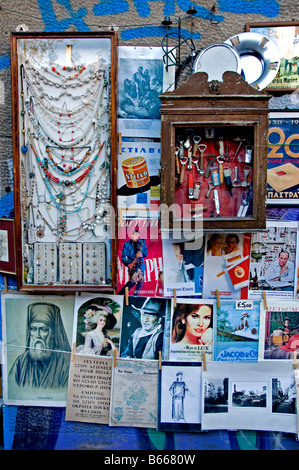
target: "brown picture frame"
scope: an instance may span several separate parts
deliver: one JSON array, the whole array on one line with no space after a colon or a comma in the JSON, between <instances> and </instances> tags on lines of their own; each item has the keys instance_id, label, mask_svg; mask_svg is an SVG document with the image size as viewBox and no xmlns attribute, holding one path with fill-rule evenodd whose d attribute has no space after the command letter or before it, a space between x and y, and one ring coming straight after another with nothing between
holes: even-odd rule
<instances>
[{"instance_id":1,"label":"brown picture frame","mask_svg":"<svg viewBox=\"0 0 299 470\"><path fill-rule=\"evenodd\" d=\"M0 221L0 273L7 274L16 275L16 268L15 245L15 240L14 219L1 218Z\"/></svg>"},{"instance_id":2,"label":"brown picture frame","mask_svg":"<svg viewBox=\"0 0 299 470\"><path fill-rule=\"evenodd\" d=\"M299 22L286 21L270 22L256 22L245 24L245 32L254 32L259 33L275 41L281 53L281 61L279 71L274 79L265 89L266 91L273 92L290 93L298 89L299 83L299 65L296 74L294 73L294 66L296 65L294 61L299 59L299 48L297 44L297 48L298 54L293 56L284 57L284 51L288 50L288 54L292 54L292 47L295 55L295 46L292 42L292 34L294 37L299 35ZM289 78L291 76L295 77L293 79Z\"/></svg>"},{"instance_id":3,"label":"brown picture frame","mask_svg":"<svg viewBox=\"0 0 299 470\"><path fill-rule=\"evenodd\" d=\"M78 291L93 291L114 293L116 286L116 258L117 234L115 230L117 218L116 203L117 158L116 107L117 33L113 31L101 32L21 32L11 33L11 75L15 221L17 289L32 292L47 292L72 293ZM101 249L101 273L86 281L83 263L84 243L88 240L82 236L82 225L78 219L74 236L69 229L69 237L65 244L72 247L75 240L81 245L76 255L80 261L77 278L71 273L62 278L61 259L61 243L65 243L61 230L65 214L77 211L70 211L66 203L63 212L59 212L57 194L64 193L74 184L82 181L83 176L88 175L90 186L84 188L83 183L77 192L77 200L84 198L83 193L89 197L99 201L98 188L103 192L103 184L94 180L100 172L106 182L106 204L100 217L107 216L106 206L111 208L106 219L108 226L101 222L108 234L96 235L90 221L96 222L96 206L88 207L82 219L88 222L85 233L89 230L96 238L92 242L103 241ZM56 142L49 131L47 148L38 133L42 126L38 121L39 130L34 133L34 123L31 118L28 126L30 111L34 105L48 103L48 107L44 106L45 115L59 105L63 110L65 119L70 116L69 109L74 117L69 128L65 123L64 132L68 133L73 125L79 137L67 137L68 146ZM47 221L45 214L26 216L34 205L27 202L32 190L31 182L36 178L36 189L42 180L46 183L48 170L54 174L59 165L64 174L51 182L60 180L60 188L45 197L46 189L36 191L38 203L48 201L54 208L53 217ZM52 241L55 246L55 274L53 282L41 277L41 281L33 274L35 267L34 243L43 248ZM53 153L58 151L61 163L65 152L77 151L77 162L81 167L81 178L75 167L76 160L74 157L74 176L62 169L62 164L49 160L47 154L38 150L38 142L42 143L42 149L48 151L53 144ZM76 92L73 85L77 83L83 90L80 97L79 89L76 103L84 104L85 108L81 115L78 104L69 104ZM101 140L97 138L100 119L103 115L105 120L104 131L101 131ZM41 100L34 98L34 90L40 90ZM42 167L46 176L39 176L37 180L36 174ZM38 232L37 217L44 233ZM30 237L30 228L34 225L34 237ZM44 167L45 157L52 166ZM84 98L84 93L91 93L91 99ZM61 59L62 52L65 59L65 67ZM55 95L55 88L59 86L59 94ZM94 108L87 108L90 101ZM91 114L96 107L98 114ZM84 130L81 118L86 122ZM31 152L31 164L27 163ZM39 89L39 80L43 83ZM91 197L91 186L94 192ZM95 259L100 260L95 253ZM87 136L87 132L94 137ZM70 190L68 196L73 195Z\"/></svg>"}]
</instances>

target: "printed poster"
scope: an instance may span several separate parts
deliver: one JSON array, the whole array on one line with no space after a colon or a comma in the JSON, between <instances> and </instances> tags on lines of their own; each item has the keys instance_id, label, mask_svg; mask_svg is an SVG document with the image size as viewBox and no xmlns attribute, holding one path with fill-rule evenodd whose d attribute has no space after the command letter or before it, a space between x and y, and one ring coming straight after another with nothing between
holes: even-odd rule
<instances>
[{"instance_id":1,"label":"printed poster","mask_svg":"<svg viewBox=\"0 0 299 470\"><path fill-rule=\"evenodd\" d=\"M222 300L216 314L216 326L215 330L216 336L214 346L214 361L251 362L256 362L258 359L259 333L260 329L260 301L246 299L240 300Z\"/></svg>"},{"instance_id":2,"label":"printed poster","mask_svg":"<svg viewBox=\"0 0 299 470\"><path fill-rule=\"evenodd\" d=\"M201 427L201 387L202 366L201 362L180 362L162 361L161 368L159 371L159 391L158 414L158 425L157 429L160 431L176 431L193 432L200 431Z\"/></svg>"},{"instance_id":3,"label":"printed poster","mask_svg":"<svg viewBox=\"0 0 299 470\"><path fill-rule=\"evenodd\" d=\"M70 369L65 420L72 421L105 424L109 424L110 396L111 394L112 358L102 357L88 357L75 354L71 360Z\"/></svg>"},{"instance_id":4,"label":"printed poster","mask_svg":"<svg viewBox=\"0 0 299 470\"><path fill-rule=\"evenodd\" d=\"M169 360L178 361L202 361L204 352L207 361L213 361L213 342L214 336L213 331L215 318L215 305L214 301L201 299L201 300L186 298L183 299L179 298L173 308L171 323L171 334L169 356Z\"/></svg>"},{"instance_id":5,"label":"printed poster","mask_svg":"<svg viewBox=\"0 0 299 470\"><path fill-rule=\"evenodd\" d=\"M269 120L268 150L267 163L267 203L279 205L281 204L294 205L299 205L299 138L298 131L299 117L298 113L293 113L282 112L278 113L269 113Z\"/></svg>"},{"instance_id":6,"label":"printed poster","mask_svg":"<svg viewBox=\"0 0 299 470\"><path fill-rule=\"evenodd\" d=\"M164 54L162 48L158 47L139 47L123 46L118 48L118 102L117 119L118 131L125 137L137 137L141 135L148 138L160 138L161 123L160 116L160 100L159 95L164 92L172 89L175 79L174 72L174 67L170 67L166 70L163 59Z\"/></svg>"},{"instance_id":7,"label":"printed poster","mask_svg":"<svg viewBox=\"0 0 299 470\"><path fill-rule=\"evenodd\" d=\"M295 352L299 349L299 305L298 300L285 300L281 302L275 300L267 302L266 309L263 303L261 303L261 324L259 348L259 360L293 360Z\"/></svg>"},{"instance_id":8,"label":"printed poster","mask_svg":"<svg viewBox=\"0 0 299 470\"><path fill-rule=\"evenodd\" d=\"M120 349L120 357L148 360L158 360L161 352L163 359L168 357L170 333L170 324L172 305L172 299L135 296L128 296L128 304L124 303L123 310Z\"/></svg>"},{"instance_id":9,"label":"printed poster","mask_svg":"<svg viewBox=\"0 0 299 470\"><path fill-rule=\"evenodd\" d=\"M204 246L203 237L195 239L191 241L184 238L176 239L170 233L168 238L162 238L163 254L163 259L168 261L164 267L164 296L174 296L174 288L177 297L195 296L202 297L203 284Z\"/></svg>"},{"instance_id":10,"label":"printed poster","mask_svg":"<svg viewBox=\"0 0 299 470\"><path fill-rule=\"evenodd\" d=\"M100 294L81 293L76 295L75 304L75 314L73 336L73 344L75 344L75 354L90 356L108 356L112 357L119 354L119 349L121 322L123 303L123 296Z\"/></svg>"},{"instance_id":11,"label":"printed poster","mask_svg":"<svg viewBox=\"0 0 299 470\"><path fill-rule=\"evenodd\" d=\"M164 275L163 270L162 247L162 243L159 231L159 219L154 219L150 220L144 219L129 219L120 224L118 231L117 264L117 294L124 295L128 287L128 295L141 296L163 296L163 281Z\"/></svg>"},{"instance_id":12,"label":"printed poster","mask_svg":"<svg viewBox=\"0 0 299 470\"><path fill-rule=\"evenodd\" d=\"M71 351L74 310L74 296L68 295L64 296L54 295L27 295L19 293L1 293L1 300L3 339L3 403L9 405L66 407L67 392Z\"/></svg>"},{"instance_id":13,"label":"printed poster","mask_svg":"<svg viewBox=\"0 0 299 470\"><path fill-rule=\"evenodd\" d=\"M271 24L270 26L266 25L262 25L254 27L250 27L250 31L262 34L268 37L276 43L281 55L279 71L276 76L267 87L267 89L279 89L283 90L290 89L294 89L298 88L299 82L299 75L298 60L299 54L298 31L298 25L275 25Z\"/></svg>"},{"instance_id":14,"label":"printed poster","mask_svg":"<svg viewBox=\"0 0 299 470\"><path fill-rule=\"evenodd\" d=\"M204 260L203 285L203 298L216 298L216 289L218 289L220 299L246 299L248 295L250 252L250 234L234 233L206 233Z\"/></svg>"},{"instance_id":15,"label":"printed poster","mask_svg":"<svg viewBox=\"0 0 299 470\"><path fill-rule=\"evenodd\" d=\"M159 218L160 214L160 170L161 148L160 142L155 142L143 141L140 139L122 139L122 151L118 155L117 199L118 205L118 212L120 220L124 218L132 218L136 216L146 218Z\"/></svg>"},{"instance_id":16,"label":"printed poster","mask_svg":"<svg viewBox=\"0 0 299 470\"><path fill-rule=\"evenodd\" d=\"M250 274L250 281L248 293L248 298L253 299L262 299L264 290L267 298L293 299L296 288L295 284L297 268L296 267L296 253L298 241L297 236L298 226L298 222L281 222L267 221L267 225L265 231L252 234L251 245Z\"/></svg>"},{"instance_id":17,"label":"printed poster","mask_svg":"<svg viewBox=\"0 0 299 470\"><path fill-rule=\"evenodd\" d=\"M138 361L127 359L117 359L117 363L112 370L112 384L110 414L110 418L109 422L110 426L119 426L153 428L157 428L158 390L158 361Z\"/></svg>"},{"instance_id":18,"label":"printed poster","mask_svg":"<svg viewBox=\"0 0 299 470\"><path fill-rule=\"evenodd\" d=\"M212 362L202 373L202 430L231 429L237 429L278 432L297 433L296 398L295 380L292 363L283 363L279 361L272 362L240 363L226 363Z\"/></svg>"}]
</instances>

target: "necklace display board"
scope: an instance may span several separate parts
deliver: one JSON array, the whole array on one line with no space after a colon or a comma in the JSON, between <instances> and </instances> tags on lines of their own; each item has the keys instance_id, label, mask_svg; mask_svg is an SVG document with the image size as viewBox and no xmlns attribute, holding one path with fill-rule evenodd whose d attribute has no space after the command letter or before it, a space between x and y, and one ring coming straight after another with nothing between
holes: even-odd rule
<instances>
[{"instance_id":1,"label":"necklace display board","mask_svg":"<svg viewBox=\"0 0 299 470\"><path fill-rule=\"evenodd\" d=\"M116 234L112 232L115 226L116 184L116 57L117 37L115 32L99 33L11 33L13 142L16 251L18 289L35 290L114 290L115 284Z\"/></svg>"},{"instance_id":2,"label":"necklace display board","mask_svg":"<svg viewBox=\"0 0 299 470\"><path fill-rule=\"evenodd\" d=\"M232 230L247 231L264 229L266 224L266 182L268 115L268 102L270 95L255 89L245 82L241 75L234 72L224 72L223 81L213 80L208 82L208 73L199 72L194 74L180 87L172 92L166 92L160 95L161 103L162 138L161 143L161 195L162 209L161 213L162 229L181 229L184 222L188 221L191 228L195 228L195 222L202 218L203 230Z\"/></svg>"}]
</instances>

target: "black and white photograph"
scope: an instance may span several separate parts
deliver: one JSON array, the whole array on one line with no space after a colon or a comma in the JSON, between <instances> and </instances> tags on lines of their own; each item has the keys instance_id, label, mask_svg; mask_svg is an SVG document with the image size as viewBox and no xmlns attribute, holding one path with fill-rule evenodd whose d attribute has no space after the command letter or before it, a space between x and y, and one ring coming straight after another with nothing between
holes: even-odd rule
<instances>
[{"instance_id":1,"label":"black and white photograph","mask_svg":"<svg viewBox=\"0 0 299 470\"><path fill-rule=\"evenodd\" d=\"M204 380L204 413L223 413L228 412L228 384L229 382L227 377L222 378L216 378L212 380Z\"/></svg>"},{"instance_id":2,"label":"black and white photograph","mask_svg":"<svg viewBox=\"0 0 299 470\"><path fill-rule=\"evenodd\" d=\"M43 296L8 293L2 295L2 312L4 351L5 357L3 379L3 400L5 404L15 404L33 406L66 406L67 391L71 353L71 345L74 310L74 296Z\"/></svg>"},{"instance_id":3,"label":"black and white photograph","mask_svg":"<svg viewBox=\"0 0 299 470\"><path fill-rule=\"evenodd\" d=\"M158 430L169 431L174 430L178 430L190 432L195 432L201 430L201 378L202 362L187 362L163 361L161 369L159 372L159 379Z\"/></svg>"},{"instance_id":4,"label":"black and white photograph","mask_svg":"<svg viewBox=\"0 0 299 470\"><path fill-rule=\"evenodd\" d=\"M131 358L149 360L158 360L160 352L163 358L168 349L167 345L169 344L167 340L169 335L171 307L172 303L170 299L163 298L139 297L129 296L127 306L124 302L121 332L120 351L120 357L125 358ZM168 332L164 342L164 337L166 330Z\"/></svg>"},{"instance_id":5,"label":"black and white photograph","mask_svg":"<svg viewBox=\"0 0 299 470\"><path fill-rule=\"evenodd\" d=\"M272 413L292 414L296 414L296 398L297 400L296 385L295 378L291 377L286 378L276 377L272 377Z\"/></svg>"},{"instance_id":6,"label":"black and white photograph","mask_svg":"<svg viewBox=\"0 0 299 470\"><path fill-rule=\"evenodd\" d=\"M267 405L267 388L268 390L267 382L256 382L252 381L238 382L232 382L232 407L260 407L265 408Z\"/></svg>"}]
</instances>

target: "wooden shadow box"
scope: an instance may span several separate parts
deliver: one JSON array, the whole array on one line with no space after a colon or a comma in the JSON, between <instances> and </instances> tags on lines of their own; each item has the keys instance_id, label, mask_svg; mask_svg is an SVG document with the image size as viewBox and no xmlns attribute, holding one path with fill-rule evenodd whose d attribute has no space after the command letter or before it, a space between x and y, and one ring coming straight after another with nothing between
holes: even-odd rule
<instances>
[{"instance_id":1,"label":"wooden shadow box","mask_svg":"<svg viewBox=\"0 0 299 470\"><path fill-rule=\"evenodd\" d=\"M116 65L117 37L115 32L44 32L11 33L12 112L15 214L17 286L19 290L69 293L83 290L113 293L116 285L116 234L111 232L115 225L116 187Z\"/></svg>"},{"instance_id":2,"label":"wooden shadow box","mask_svg":"<svg viewBox=\"0 0 299 470\"><path fill-rule=\"evenodd\" d=\"M208 81L208 75L202 71L190 76L188 80L175 91L163 93L160 97L161 101L161 221L162 231L183 228L184 223L192 230L201 219L203 231L218 231L222 230L249 231L264 230L266 223L266 181L267 159L268 107L269 94L252 88L240 75L234 72L224 72L222 81Z\"/></svg>"}]
</instances>

